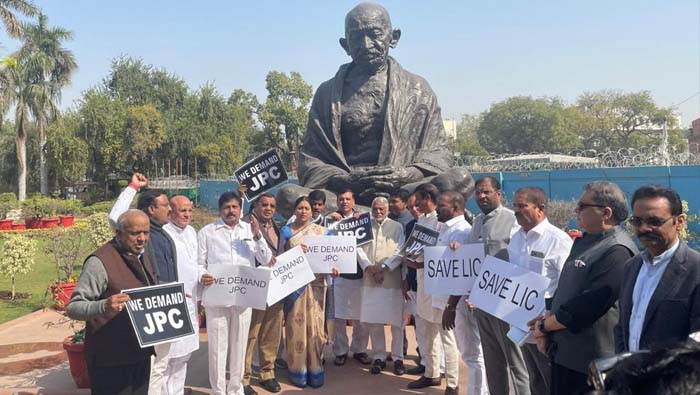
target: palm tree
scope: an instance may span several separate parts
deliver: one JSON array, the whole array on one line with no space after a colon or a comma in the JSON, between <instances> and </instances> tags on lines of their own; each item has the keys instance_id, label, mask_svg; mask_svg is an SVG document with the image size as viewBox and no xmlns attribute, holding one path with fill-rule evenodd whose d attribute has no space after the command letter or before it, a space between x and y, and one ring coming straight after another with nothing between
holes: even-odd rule
<instances>
[{"instance_id":1,"label":"palm tree","mask_svg":"<svg viewBox=\"0 0 700 395\"><path fill-rule=\"evenodd\" d=\"M33 95L34 87L29 81L26 70L21 63L14 58L8 58L3 61L2 67L0 70L0 96L4 98L3 103L7 106L14 102L15 104L15 121L17 132L15 139L18 164L18 197L20 201L25 200L26 196L27 156L26 154L27 126L29 118L29 109L33 99Z\"/></svg>"},{"instance_id":2,"label":"palm tree","mask_svg":"<svg viewBox=\"0 0 700 395\"><path fill-rule=\"evenodd\" d=\"M61 89L69 83L72 75L78 67L72 51L62 47L62 41L72 40L72 32L59 27L49 27L47 15L40 13L36 24L24 24L23 46L19 50L16 55L27 71L27 76L30 80L32 101L27 102L32 116L36 119L39 138L40 160L40 190L42 194L48 194L48 174L46 166L46 160L45 147L47 139L46 132L48 125L56 116L61 95Z\"/></svg>"},{"instance_id":3,"label":"palm tree","mask_svg":"<svg viewBox=\"0 0 700 395\"><path fill-rule=\"evenodd\" d=\"M28 16L34 16L39 12L38 8L29 0L0 0L0 19L4 25L6 31L11 37L18 38L22 35L23 30L21 24L12 10Z\"/></svg>"}]
</instances>

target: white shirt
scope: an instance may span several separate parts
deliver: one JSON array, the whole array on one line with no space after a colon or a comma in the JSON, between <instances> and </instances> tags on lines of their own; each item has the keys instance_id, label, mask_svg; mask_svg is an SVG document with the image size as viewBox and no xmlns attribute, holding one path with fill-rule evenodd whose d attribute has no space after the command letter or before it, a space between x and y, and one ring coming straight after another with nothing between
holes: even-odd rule
<instances>
[{"instance_id":1,"label":"white shirt","mask_svg":"<svg viewBox=\"0 0 700 395\"><path fill-rule=\"evenodd\" d=\"M250 224L240 220L232 227L225 224L220 217L214 222L203 227L198 233L198 262L201 274L211 264L245 265L255 267L255 259L266 264L272 258L272 254L263 236L256 241L252 232Z\"/></svg>"},{"instance_id":2,"label":"white shirt","mask_svg":"<svg viewBox=\"0 0 700 395\"><path fill-rule=\"evenodd\" d=\"M118 198L115 202L108 216L109 222L113 229L116 229L117 222L120 215L127 211L130 207L133 200L135 196L138 191L131 187L127 186L120 194Z\"/></svg>"},{"instance_id":3,"label":"white shirt","mask_svg":"<svg viewBox=\"0 0 700 395\"><path fill-rule=\"evenodd\" d=\"M633 352L638 351L644 322L648 305L668 265L680 244L678 239L674 245L663 253L651 259L647 250L641 253L643 262L636 279L632 297L633 304L629 324L629 350Z\"/></svg>"},{"instance_id":4,"label":"white shirt","mask_svg":"<svg viewBox=\"0 0 700 395\"><path fill-rule=\"evenodd\" d=\"M546 218L527 233L521 226L516 230L512 237L508 246L509 259L511 263L528 269L549 278L551 281L545 292L545 298L551 298L555 293L563 266L568 256L573 243L570 236L552 224Z\"/></svg>"},{"instance_id":5,"label":"white shirt","mask_svg":"<svg viewBox=\"0 0 700 395\"><path fill-rule=\"evenodd\" d=\"M189 296L186 301L190 316L195 332L195 334L171 343L169 354L169 358L176 358L187 355L199 348L199 341L197 315L198 285L200 276L198 272L197 257L197 233L190 225L185 228L181 228L171 222L162 227L170 236L175 244L177 259L178 280L184 284L185 293Z\"/></svg>"},{"instance_id":6,"label":"white shirt","mask_svg":"<svg viewBox=\"0 0 700 395\"><path fill-rule=\"evenodd\" d=\"M460 245L467 244L472 227L466 220L462 214L449 220L444 223L447 227L440 234L437 244L439 246L446 246L453 242L458 242Z\"/></svg>"}]
</instances>

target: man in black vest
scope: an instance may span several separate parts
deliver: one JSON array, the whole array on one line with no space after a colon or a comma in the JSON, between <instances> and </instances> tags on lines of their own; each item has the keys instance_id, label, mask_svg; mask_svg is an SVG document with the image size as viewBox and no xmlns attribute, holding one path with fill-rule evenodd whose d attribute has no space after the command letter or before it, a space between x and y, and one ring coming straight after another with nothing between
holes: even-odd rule
<instances>
[{"instance_id":1,"label":"man in black vest","mask_svg":"<svg viewBox=\"0 0 700 395\"><path fill-rule=\"evenodd\" d=\"M151 358L154 352L153 347L141 348L135 334L124 306L129 297L120 290L153 285L156 277L149 258L144 252L149 238L149 218L140 210L128 210L119 217L116 223L116 237L98 249L85 261L82 272L67 308L69 318L86 321L85 354L91 386L91 393L96 395L113 394L148 394Z\"/></svg>"},{"instance_id":2,"label":"man in black vest","mask_svg":"<svg viewBox=\"0 0 700 395\"><path fill-rule=\"evenodd\" d=\"M581 394L589 388L586 383L589 364L595 359L615 355L613 330L618 320L619 312L617 303L626 263L637 252L637 248L621 224L627 217L628 213L625 195L617 185L609 182L602 181L587 184L576 208L579 226L585 231L584 235L576 240L563 267L558 287L552 301L551 314L531 321L530 326L538 342L540 352L553 351L552 378L552 394Z\"/></svg>"},{"instance_id":3,"label":"man in black vest","mask_svg":"<svg viewBox=\"0 0 700 395\"><path fill-rule=\"evenodd\" d=\"M141 191L137 204L137 209L141 210L148 216L150 224L149 242L146 246L145 253L152 263L157 277L157 283L166 283L178 281L177 264L177 254L174 241L162 227L169 222L169 215L171 210L168 198L164 190L158 189L145 189L148 185L148 180L142 173L134 173L130 182L120 195L111 210L109 216L111 223L116 222L117 218L130 207L131 203L137 192ZM164 383L168 381L165 375L169 362L170 343L164 343L155 346L155 355L152 362L151 381L149 388L149 395L160 395L164 390Z\"/></svg>"}]
</instances>

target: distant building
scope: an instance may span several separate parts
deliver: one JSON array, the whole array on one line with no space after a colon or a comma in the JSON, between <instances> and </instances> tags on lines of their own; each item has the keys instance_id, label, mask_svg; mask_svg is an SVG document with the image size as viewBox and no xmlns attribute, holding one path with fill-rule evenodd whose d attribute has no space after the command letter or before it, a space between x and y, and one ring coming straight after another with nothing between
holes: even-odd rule
<instances>
[{"instance_id":1,"label":"distant building","mask_svg":"<svg viewBox=\"0 0 700 395\"><path fill-rule=\"evenodd\" d=\"M692 154L700 154L700 118L699 118L692 121L691 127L689 131L688 141L689 151Z\"/></svg>"},{"instance_id":2,"label":"distant building","mask_svg":"<svg viewBox=\"0 0 700 395\"><path fill-rule=\"evenodd\" d=\"M455 139L457 136L457 121L453 119L446 119L442 121L444 122L443 123L446 134L447 137L450 138Z\"/></svg>"}]
</instances>

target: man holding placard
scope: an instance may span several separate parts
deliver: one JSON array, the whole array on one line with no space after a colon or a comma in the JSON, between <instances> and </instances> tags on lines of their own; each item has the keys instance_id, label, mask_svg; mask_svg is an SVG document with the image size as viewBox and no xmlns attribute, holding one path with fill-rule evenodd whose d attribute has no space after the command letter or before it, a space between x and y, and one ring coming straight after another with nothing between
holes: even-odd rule
<instances>
[{"instance_id":1,"label":"man holding placard","mask_svg":"<svg viewBox=\"0 0 700 395\"><path fill-rule=\"evenodd\" d=\"M85 355L92 394L113 393L148 394L151 358L154 353L153 347L141 348L124 306L130 298L121 290L152 285L156 284L156 275L148 255L143 252L149 239L149 218L141 210L128 210L119 216L116 222L116 236L89 256L85 262L81 274L66 311L69 317L73 319L86 321Z\"/></svg>"},{"instance_id":2,"label":"man holding placard","mask_svg":"<svg viewBox=\"0 0 700 395\"><path fill-rule=\"evenodd\" d=\"M520 347L506 337L510 328L509 324L502 320L477 308L473 311L478 324L489 391L490 395L509 395L511 386L517 395L530 394L529 379L526 365ZM507 261L509 256L507 248L511 233L518 227L514 213L502 205L502 194L500 182L495 178L486 176L475 181L475 200L482 212L474 219L473 228L468 239L468 243L483 243L485 254ZM457 303L460 298L456 298L452 303Z\"/></svg>"},{"instance_id":3,"label":"man holding placard","mask_svg":"<svg viewBox=\"0 0 700 395\"><path fill-rule=\"evenodd\" d=\"M439 368L440 363L439 350L439 340L441 340L444 347L445 365L445 374L447 381L446 395L456 395L458 391L458 381L459 359L458 353L453 332L444 330L441 326L442 316L442 308L434 308L432 295L427 294L425 290L424 273L424 255L422 249L415 258L415 266L417 270L417 305L416 330L420 349L424 356L425 372L422 377L408 384L408 388L415 389L441 385L441 380ZM420 207L423 213L418 219L417 224L441 233L449 228L443 223L439 222L436 210L440 197L440 193L435 185L427 183L419 186L415 189L416 202Z\"/></svg>"},{"instance_id":4,"label":"man holding placard","mask_svg":"<svg viewBox=\"0 0 700 395\"><path fill-rule=\"evenodd\" d=\"M508 246L508 253L511 263L528 269L550 279L550 283L545 292L545 304L547 311L557 288L560 274L571 249L573 243L570 237L564 232L550 223L546 216L547 198L544 191L537 187L524 187L516 191L514 199L514 206L515 216L520 227L513 235ZM523 346L523 355L527 365L531 392L535 394L549 394L551 385L551 372L548 357L538 351L535 344L528 343Z\"/></svg>"},{"instance_id":5,"label":"man holding placard","mask_svg":"<svg viewBox=\"0 0 700 395\"><path fill-rule=\"evenodd\" d=\"M371 209L372 215L371 223L374 239L369 243L365 244L360 247L364 253L360 262L364 270L362 293L362 304L360 321L367 326L372 344L372 356L373 364L369 372L373 374L379 374L386 366L386 347L384 327L384 323L390 323L392 340L391 349L395 375L401 375L405 374L403 346L403 310L404 302L402 290L401 260L395 254L397 250L404 242L403 227L397 222L388 218L388 200L383 197L376 197L372 203Z\"/></svg>"},{"instance_id":6,"label":"man holding placard","mask_svg":"<svg viewBox=\"0 0 700 395\"><path fill-rule=\"evenodd\" d=\"M454 335L462 360L468 368L467 388L467 395L475 395L488 394L486 379L486 374L479 330L472 308L468 304L466 299L460 296L447 298L433 295L433 307L444 307L441 319L442 324L446 315L451 317L454 324L449 326L443 325L442 330L450 330L454 328ZM471 233L471 226L466 220L464 214L465 199L461 194L454 192L445 192L441 194L437 210L439 220L447 225L447 229L441 233L438 245L449 245L452 250L467 242ZM476 277L477 273L474 267L464 268L459 273L471 273L472 277Z\"/></svg>"},{"instance_id":7,"label":"man holding placard","mask_svg":"<svg viewBox=\"0 0 700 395\"><path fill-rule=\"evenodd\" d=\"M338 366L344 365L349 351L353 351L353 358L366 365L372 362L367 353L367 347L369 339L368 329L359 321L360 315L362 278L363 274L358 264L358 272L351 274L342 274L340 278L335 278L333 282L334 292L335 341L333 347L336 357L334 363ZM337 195L337 201L338 211L331 213L328 217L335 221L339 221L353 217L359 217L360 213L355 211L355 201L353 191L347 188ZM352 341L349 345L346 325L347 319L352 320Z\"/></svg>"},{"instance_id":8,"label":"man holding placard","mask_svg":"<svg viewBox=\"0 0 700 395\"><path fill-rule=\"evenodd\" d=\"M272 258L272 253L262 235L258 221L254 217L250 224L240 220L242 202L240 196L234 192L224 192L219 199L219 219L201 229L198 236L198 261L202 275L200 280L204 286L213 285L215 278L206 270L218 265L239 265L255 267L255 261L269 263ZM209 380L214 394L223 395L227 394L244 395L242 380L245 364L245 354L251 317L251 308L235 306L207 306L207 324L209 347ZM226 384L227 356L229 361L230 381Z\"/></svg>"},{"instance_id":9,"label":"man holding placard","mask_svg":"<svg viewBox=\"0 0 700 395\"><path fill-rule=\"evenodd\" d=\"M268 392L277 393L281 388L275 377L275 361L281 342L283 314L283 303L279 302L268 306L265 310L253 309L246 351L245 368L243 383L249 393L254 391L250 385L250 378L252 373L253 355L254 351L258 349L259 373L259 382ZM253 210L241 219L251 224L254 218L259 222L262 235L274 257L283 252L283 247L280 243L280 230L273 220L276 210L276 197L269 193L263 193L253 202ZM266 265L266 263L256 261L256 266ZM238 187L244 190L248 188Z\"/></svg>"}]
</instances>

